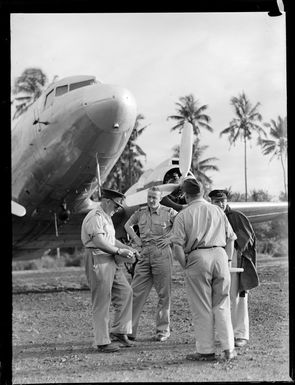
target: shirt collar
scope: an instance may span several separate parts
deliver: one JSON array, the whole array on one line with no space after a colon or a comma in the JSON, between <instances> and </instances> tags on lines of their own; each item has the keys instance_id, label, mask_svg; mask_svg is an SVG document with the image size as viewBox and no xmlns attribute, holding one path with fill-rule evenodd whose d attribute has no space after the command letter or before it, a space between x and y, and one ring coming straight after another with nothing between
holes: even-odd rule
<instances>
[{"instance_id":1,"label":"shirt collar","mask_svg":"<svg viewBox=\"0 0 295 385\"><path fill-rule=\"evenodd\" d=\"M208 202L202 197L198 197L200 198L197 198L192 201L187 205L189 205L199 202Z\"/></svg>"},{"instance_id":2,"label":"shirt collar","mask_svg":"<svg viewBox=\"0 0 295 385\"><path fill-rule=\"evenodd\" d=\"M151 209L148 205L148 209L150 213L151 214L156 213L157 215L161 214L159 212L160 208L160 204L157 208L158 209Z\"/></svg>"}]
</instances>

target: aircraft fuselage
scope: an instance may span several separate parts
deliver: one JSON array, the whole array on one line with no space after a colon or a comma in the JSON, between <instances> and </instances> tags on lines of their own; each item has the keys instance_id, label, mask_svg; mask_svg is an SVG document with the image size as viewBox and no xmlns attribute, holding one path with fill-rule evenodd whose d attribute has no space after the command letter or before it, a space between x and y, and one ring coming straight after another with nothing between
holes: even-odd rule
<instances>
[{"instance_id":1,"label":"aircraft fuselage","mask_svg":"<svg viewBox=\"0 0 295 385\"><path fill-rule=\"evenodd\" d=\"M96 83L94 77L86 76L77 76L63 79L51 85L27 111L14 121L12 132L12 200L23 206L27 213L22 217L13 216L13 230L14 246L24 246L26 241L32 240L40 234L50 223L64 202L72 213L79 212L79 209L91 194L92 182L96 175L97 160L100 167L101 184L103 183L124 149L134 127L136 116L136 106L134 98L128 90L114 85Z\"/></svg>"}]
</instances>

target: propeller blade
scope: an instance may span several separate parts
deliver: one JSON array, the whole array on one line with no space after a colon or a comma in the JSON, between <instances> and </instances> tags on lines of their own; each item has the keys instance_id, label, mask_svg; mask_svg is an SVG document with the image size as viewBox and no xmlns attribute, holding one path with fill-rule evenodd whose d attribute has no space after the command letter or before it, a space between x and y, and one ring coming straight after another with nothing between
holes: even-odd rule
<instances>
[{"instance_id":1,"label":"propeller blade","mask_svg":"<svg viewBox=\"0 0 295 385\"><path fill-rule=\"evenodd\" d=\"M147 189L141 190L137 192L127 195L125 201L124 200L125 205L129 207L134 206L142 205L147 203L147 197L148 187ZM157 185L157 186L160 190L162 194L162 198L167 195L171 194L179 185L177 184L170 183L168 184Z\"/></svg>"},{"instance_id":2,"label":"propeller blade","mask_svg":"<svg viewBox=\"0 0 295 385\"><path fill-rule=\"evenodd\" d=\"M97 157L97 153L96 155L96 166L97 164L96 172L97 176L96 174L97 180L97 189L98 187L97 191L98 199L102 198L101 197L101 185L100 168L99 163Z\"/></svg>"},{"instance_id":3,"label":"propeller blade","mask_svg":"<svg viewBox=\"0 0 295 385\"><path fill-rule=\"evenodd\" d=\"M24 216L26 213L26 209L21 205L16 202L12 201L11 202L11 210L12 214L16 215L20 217Z\"/></svg>"},{"instance_id":4,"label":"propeller blade","mask_svg":"<svg viewBox=\"0 0 295 385\"><path fill-rule=\"evenodd\" d=\"M189 170L191 165L192 156L193 138L193 127L191 123L187 122L185 122L183 126L182 133L180 148L179 161L179 168L183 178L187 176Z\"/></svg>"}]
</instances>

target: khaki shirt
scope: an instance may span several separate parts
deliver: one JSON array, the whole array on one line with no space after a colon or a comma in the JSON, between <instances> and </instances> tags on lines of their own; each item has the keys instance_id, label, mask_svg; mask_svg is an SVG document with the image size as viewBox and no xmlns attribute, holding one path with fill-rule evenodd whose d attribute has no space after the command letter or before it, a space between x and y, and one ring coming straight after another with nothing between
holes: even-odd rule
<instances>
[{"instance_id":1,"label":"khaki shirt","mask_svg":"<svg viewBox=\"0 0 295 385\"><path fill-rule=\"evenodd\" d=\"M173 229L173 243L178 244L183 247L186 254L199 247L219 246L224 247L229 239L234 240L237 238L224 212L219 207L212 204L201 198L199 198L189 203L189 205L179 213L174 222Z\"/></svg>"},{"instance_id":2,"label":"khaki shirt","mask_svg":"<svg viewBox=\"0 0 295 385\"><path fill-rule=\"evenodd\" d=\"M111 245L115 245L115 231L111 217L107 214L104 211L99 205L97 208L93 209L87 214L82 223L81 234L81 239L84 246L91 248L97 248L93 251L93 255L106 254L106 253L96 247L92 240L97 234L102 234L105 240L109 242Z\"/></svg>"},{"instance_id":3,"label":"khaki shirt","mask_svg":"<svg viewBox=\"0 0 295 385\"><path fill-rule=\"evenodd\" d=\"M145 206L136 211L129 219L127 223L130 226L138 225L141 239L143 244L150 243L156 243L157 240L165 238L170 231L171 231L174 220L178 212L172 208L161 205L159 205L157 209L152 211L148 206Z\"/></svg>"}]
</instances>

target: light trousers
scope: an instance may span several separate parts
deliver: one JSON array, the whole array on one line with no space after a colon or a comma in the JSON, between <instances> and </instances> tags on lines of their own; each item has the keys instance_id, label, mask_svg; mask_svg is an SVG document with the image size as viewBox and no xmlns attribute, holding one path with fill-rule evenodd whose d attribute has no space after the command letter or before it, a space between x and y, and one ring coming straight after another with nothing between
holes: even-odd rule
<instances>
[{"instance_id":1,"label":"light trousers","mask_svg":"<svg viewBox=\"0 0 295 385\"><path fill-rule=\"evenodd\" d=\"M223 248L219 247L217 248L196 250L190 253L184 271L188 300L192 313L195 332L196 344L196 352L203 354L210 354L215 352L215 340L214 335L216 330L223 350L229 349L230 350L234 349L234 337L231 319L229 290L230 292L230 274L227 259L227 254Z\"/></svg>"},{"instance_id":2,"label":"light trousers","mask_svg":"<svg viewBox=\"0 0 295 385\"><path fill-rule=\"evenodd\" d=\"M248 302L248 293L245 294L245 297L240 297L238 289L239 281L239 275L242 273L231 273L231 286L230 290L231 308L231 313L232 323L234 331L234 338L240 338L248 340L249 338L249 325ZM235 248L232 260L232 267L237 267L237 252Z\"/></svg>"},{"instance_id":3,"label":"light trousers","mask_svg":"<svg viewBox=\"0 0 295 385\"><path fill-rule=\"evenodd\" d=\"M85 271L91 294L94 337L94 346L108 344L111 342L109 334L110 310L111 303L113 304L114 310L114 317L111 332L125 334L131 334L132 330L132 290L126 278L122 267L118 266L112 256L107 254L98 256L93 255L91 249L85 249Z\"/></svg>"},{"instance_id":4,"label":"light trousers","mask_svg":"<svg viewBox=\"0 0 295 385\"><path fill-rule=\"evenodd\" d=\"M171 295L172 263L172 254L170 246L163 249L158 248L156 245L142 247L139 260L135 268L135 273L131 284L133 291L132 329L132 336L135 337L137 332L140 316L145 303L152 288L154 286L159 299L158 301L156 313L156 333L166 336L170 336L170 317Z\"/></svg>"}]
</instances>

